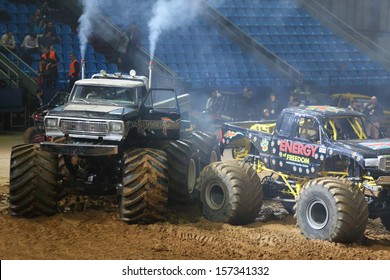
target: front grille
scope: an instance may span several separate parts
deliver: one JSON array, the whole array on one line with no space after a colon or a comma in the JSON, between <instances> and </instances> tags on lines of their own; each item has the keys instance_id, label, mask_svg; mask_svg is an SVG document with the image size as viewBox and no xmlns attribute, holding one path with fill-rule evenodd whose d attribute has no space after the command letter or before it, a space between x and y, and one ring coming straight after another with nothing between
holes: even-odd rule
<instances>
[{"instance_id":1,"label":"front grille","mask_svg":"<svg viewBox=\"0 0 390 280\"><path fill-rule=\"evenodd\" d=\"M390 172L390 155L386 155L384 156L379 156L379 169L384 170L382 171Z\"/></svg>"},{"instance_id":2,"label":"front grille","mask_svg":"<svg viewBox=\"0 0 390 280\"><path fill-rule=\"evenodd\" d=\"M60 127L61 131L65 134L71 134L69 133L75 134L79 133L81 134L85 134L104 135L108 134L108 126L106 122L87 121L67 120L61 120L60 123Z\"/></svg>"}]
</instances>

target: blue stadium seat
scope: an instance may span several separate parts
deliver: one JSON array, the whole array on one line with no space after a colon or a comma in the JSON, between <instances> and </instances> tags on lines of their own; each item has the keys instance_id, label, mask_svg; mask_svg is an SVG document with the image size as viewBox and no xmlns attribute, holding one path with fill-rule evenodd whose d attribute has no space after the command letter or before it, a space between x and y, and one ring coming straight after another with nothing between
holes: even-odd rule
<instances>
[{"instance_id":1,"label":"blue stadium seat","mask_svg":"<svg viewBox=\"0 0 390 280\"><path fill-rule=\"evenodd\" d=\"M100 53L95 53L95 58L97 63L106 63L106 59L104 55Z\"/></svg>"},{"instance_id":2,"label":"blue stadium seat","mask_svg":"<svg viewBox=\"0 0 390 280\"><path fill-rule=\"evenodd\" d=\"M86 53L85 55L85 59L87 63L96 63L96 58L94 53Z\"/></svg>"},{"instance_id":3,"label":"blue stadium seat","mask_svg":"<svg viewBox=\"0 0 390 280\"><path fill-rule=\"evenodd\" d=\"M17 20L19 24L28 24L29 22L28 16L25 14L18 14L17 16Z\"/></svg>"},{"instance_id":4,"label":"blue stadium seat","mask_svg":"<svg viewBox=\"0 0 390 280\"><path fill-rule=\"evenodd\" d=\"M74 52L73 47L71 44L63 44L63 52L66 56L67 55L71 53Z\"/></svg>"},{"instance_id":5,"label":"blue stadium seat","mask_svg":"<svg viewBox=\"0 0 390 280\"><path fill-rule=\"evenodd\" d=\"M11 23L7 24L7 30L12 32L13 33L17 33L18 35L19 31L18 26L14 23Z\"/></svg>"},{"instance_id":6,"label":"blue stadium seat","mask_svg":"<svg viewBox=\"0 0 390 280\"><path fill-rule=\"evenodd\" d=\"M28 25L25 23L20 23L18 27L19 33L25 35L27 35L29 31Z\"/></svg>"},{"instance_id":7,"label":"blue stadium seat","mask_svg":"<svg viewBox=\"0 0 390 280\"><path fill-rule=\"evenodd\" d=\"M7 32L7 26L5 24L1 23L0 24L0 32L2 35Z\"/></svg>"},{"instance_id":8,"label":"blue stadium seat","mask_svg":"<svg viewBox=\"0 0 390 280\"><path fill-rule=\"evenodd\" d=\"M24 4L18 4L17 7L17 13L20 14L26 14L28 13L28 9L26 5Z\"/></svg>"},{"instance_id":9,"label":"blue stadium seat","mask_svg":"<svg viewBox=\"0 0 390 280\"><path fill-rule=\"evenodd\" d=\"M62 37L62 43L65 44L73 44L72 36L69 34L63 34Z\"/></svg>"},{"instance_id":10,"label":"blue stadium seat","mask_svg":"<svg viewBox=\"0 0 390 280\"><path fill-rule=\"evenodd\" d=\"M62 34L71 34L73 33L70 26L65 24L61 27Z\"/></svg>"},{"instance_id":11,"label":"blue stadium seat","mask_svg":"<svg viewBox=\"0 0 390 280\"><path fill-rule=\"evenodd\" d=\"M109 73L114 73L118 71L117 65L113 63L109 63L107 66L107 69Z\"/></svg>"},{"instance_id":12,"label":"blue stadium seat","mask_svg":"<svg viewBox=\"0 0 390 280\"><path fill-rule=\"evenodd\" d=\"M107 64L105 63L98 63L97 66L98 71L104 70L107 71L108 69Z\"/></svg>"},{"instance_id":13,"label":"blue stadium seat","mask_svg":"<svg viewBox=\"0 0 390 280\"><path fill-rule=\"evenodd\" d=\"M35 12L37 8L36 4L28 4L27 7L27 12L30 14L35 13Z\"/></svg>"},{"instance_id":14,"label":"blue stadium seat","mask_svg":"<svg viewBox=\"0 0 390 280\"><path fill-rule=\"evenodd\" d=\"M18 12L17 7L15 4L11 3L7 3L6 5L6 9L8 13L16 14Z\"/></svg>"}]
</instances>

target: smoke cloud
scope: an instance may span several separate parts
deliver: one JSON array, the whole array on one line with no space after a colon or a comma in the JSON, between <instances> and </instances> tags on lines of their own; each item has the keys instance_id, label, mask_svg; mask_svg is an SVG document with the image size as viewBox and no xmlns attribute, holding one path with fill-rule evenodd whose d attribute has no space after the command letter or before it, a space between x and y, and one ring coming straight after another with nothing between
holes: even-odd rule
<instances>
[{"instance_id":1,"label":"smoke cloud","mask_svg":"<svg viewBox=\"0 0 390 280\"><path fill-rule=\"evenodd\" d=\"M158 0L154 5L152 9L152 18L148 23L149 31L150 57L150 61L153 60L156 47L159 37L162 32L175 30L176 28L181 27L187 25L197 17L201 11L202 6L200 0L194 0L190 1L186 0Z\"/></svg>"},{"instance_id":2,"label":"smoke cloud","mask_svg":"<svg viewBox=\"0 0 390 280\"><path fill-rule=\"evenodd\" d=\"M80 0L82 5L83 5L83 13L80 17L78 21L79 22L78 35L80 42L80 46L81 58L84 59L88 40L92 33L92 20L99 11L98 10L101 1L97 0Z\"/></svg>"}]
</instances>

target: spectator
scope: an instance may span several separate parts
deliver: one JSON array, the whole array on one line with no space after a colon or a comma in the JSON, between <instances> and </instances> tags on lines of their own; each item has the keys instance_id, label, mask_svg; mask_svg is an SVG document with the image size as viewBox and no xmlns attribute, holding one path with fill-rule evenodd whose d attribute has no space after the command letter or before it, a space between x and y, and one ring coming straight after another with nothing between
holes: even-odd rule
<instances>
[{"instance_id":1,"label":"spectator","mask_svg":"<svg viewBox=\"0 0 390 280\"><path fill-rule=\"evenodd\" d=\"M213 112L215 113L218 112L220 104L219 102L218 102L221 96L221 93L217 90L216 90L212 92L211 96L207 99L206 104L206 111Z\"/></svg>"},{"instance_id":2,"label":"spectator","mask_svg":"<svg viewBox=\"0 0 390 280\"><path fill-rule=\"evenodd\" d=\"M53 13L57 11L58 10L51 7L50 8L48 1L43 1L41 6L40 7L41 13L43 18L48 19L52 19L53 17Z\"/></svg>"},{"instance_id":3,"label":"spectator","mask_svg":"<svg viewBox=\"0 0 390 280\"><path fill-rule=\"evenodd\" d=\"M372 96L369 103L366 106L363 111L367 118L366 126L366 132L368 137L371 138L379 138L379 123L384 114L383 110L381 106L377 101L377 97L376 96Z\"/></svg>"},{"instance_id":4,"label":"spectator","mask_svg":"<svg viewBox=\"0 0 390 280\"><path fill-rule=\"evenodd\" d=\"M15 53L16 51L16 42L14 37L11 31L8 31L8 32L3 35L2 34L1 41L2 45L1 46L1 51L3 52L5 51L5 47L7 48L11 51Z\"/></svg>"},{"instance_id":5,"label":"spectator","mask_svg":"<svg viewBox=\"0 0 390 280\"><path fill-rule=\"evenodd\" d=\"M47 48L51 49L54 43L52 39L52 36L50 31L48 31L48 32L44 34L44 36L39 37L38 40L39 46L41 50L41 52L45 52L43 51Z\"/></svg>"},{"instance_id":6,"label":"spectator","mask_svg":"<svg viewBox=\"0 0 390 280\"><path fill-rule=\"evenodd\" d=\"M50 48L45 48L44 52L41 57L45 62L44 79L44 87L43 87L45 94L46 100L45 98L45 103L49 102L52 97L54 96L56 88L57 88L58 74L58 63L60 63L60 61L58 57L56 52L54 50L50 50Z\"/></svg>"},{"instance_id":7,"label":"spectator","mask_svg":"<svg viewBox=\"0 0 390 280\"><path fill-rule=\"evenodd\" d=\"M127 49L128 58L128 62L130 69L134 69L136 68L135 61L136 54L141 45L141 34L140 30L136 24L135 22L132 22L128 30L127 35L129 39L129 41Z\"/></svg>"},{"instance_id":8,"label":"spectator","mask_svg":"<svg viewBox=\"0 0 390 280\"><path fill-rule=\"evenodd\" d=\"M29 31L32 32L34 24L38 24L38 26L40 22L43 18L40 9L36 9L35 13L30 16L29 19L29 23L28 28L29 26Z\"/></svg>"},{"instance_id":9,"label":"spectator","mask_svg":"<svg viewBox=\"0 0 390 280\"><path fill-rule=\"evenodd\" d=\"M38 38L44 34L44 32L46 25L46 21L43 19L42 19L38 22L34 22L34 23L32 27L32 33L37 34L37 36Z\"/></svg>"},{"instance_id":10,"label":"spectator","mask_svg":"<svg viewBox=\"0 0 390 280\"><path fill-rule=\"evenodd\" d=\"M51 32L51 36L52 38L53 44L58 43L59 43L59 39L58 39L56 30L54 24L53 26L53 21L49 20L46 25L44 30L44 34L48 33L46 32Z\"/></svg>"},{"instance_id":11,"label":"spectator","mask_svg":"<svg viewBox=\"0 0 390 280\"><path fill-rule=\"evenodd\" d=\"M118 65L119 68L123 71L127 71L128 69L127 61L126 56L129 40L128 36L123 31L119 37L117 51L114 56L115 56L115 60Z\"/></svg>"},{"instance_id":12,"label":"spectator","mask_svg":"<svg viewBox=\"0 0 390 280\"><path fill-rule=\"evenodd\" d=\"M359 104L356 100L352 99L350 102L350 106L349 104L347 108L352 111L362 112L361 111L361 109Z\"/></svg>"},{"instance_id":13,"label":"spectator","mask_svg":"<svg viewBox=\"0 0 390 280\"><path fill-rule=\"evenodd\" d=\"M296 96L290 96L290 100L288 106L289 107L302 107L303 105L301 103L300 99Z\"/></svg>"},{"instance_id":14,"label":"spectator","mask_svg":"<svg viewBox=\"0 0 390 280\"><path fill-rule=\"evenodd\" d=\"M33 111L37 110L39 107L43 106L43 99L44 93L42 88L38 88L36 91L35 97L32 101L32 102L31 106Z\"/></svg>"},{"instance_id":15,"label":"spectator","mask_svg":"<svg viewBox=\"0 0 390 280\"><path fill-rule=\"evenodd\" d=\"M20 55L23 60L28 64L31 65L32 63L31 53L39 52L39 47L38 40L36 34L28 34L30 35L26 35L21 45L20 44L21 51Z\"/></svg>"},{"instance_id":16,"label":"spectator","mask_svg":"<svg viewBox=\"0 0 390 280\"><path fill-rule=\"evenodd\" d=\"M69 90L72 90L74 83L79 79L80 75L80 65L77 59L76 58L74 53L71 53L70 55L71 63L70 61L69 72Z\"/></svg>"},{"instance_id":17,"label":"spectator","mask_svg":"<svg viewBox=\"0 0 390 280\"><path fill-rule=\"evenodd\" d=\"M269 99L266 104L265 108L269 110L269 118L271 119L275 119L278 117L279 113L279 102L276 98L276 94L275 93L271 93Z\"/></svg>"}]
</instances>

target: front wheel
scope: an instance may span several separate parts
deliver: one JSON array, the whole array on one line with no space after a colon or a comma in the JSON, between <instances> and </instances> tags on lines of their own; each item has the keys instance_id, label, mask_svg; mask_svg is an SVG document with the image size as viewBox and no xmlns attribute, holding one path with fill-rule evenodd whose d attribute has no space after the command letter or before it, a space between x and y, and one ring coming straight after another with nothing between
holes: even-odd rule
<instances>
[{"instance_id":1,"label":"front wheel","mask_svg":"<svg viewBox=\"0 0 390 280\"><path fill-rule=\"evenodd\" d=\"M302 233L309 239L317 239L326 240L334 242L350 243L359 241L364 236L364 232L368 221L368 207L362 192L345 180L329 177L325 177L312 180L305 184L299 196L295 207L297 223Z\"/></svg>"},{"instance_id":2,"label":"front wheel","mask_svg":"<svg viewBox=\"0 0 390 280\"><path fill-rule=\"evenodd\" d=\"M127 223L149 223L164 220L167 208L168 176L166 155L163 151L152 149L134 149L124 153L123 158L123 174L122 183L123 189L120 198L119 209L119 213L121 220Z\"/></svg>"},{"instance_id":3,"label":"front wheel","mask_svg":"<svg viewBox=\"0 0 390 280\"><path fill-rule=\"evenodd\" d=\"M40 149L39 145L29 144L24 144L12 147L11 156L9 197L10 201L10 215L26 217L47 216L57 213L58 191L58 184L57 180L58 174L58 155L43 151Z\"/></svg>"}]
</instances>

